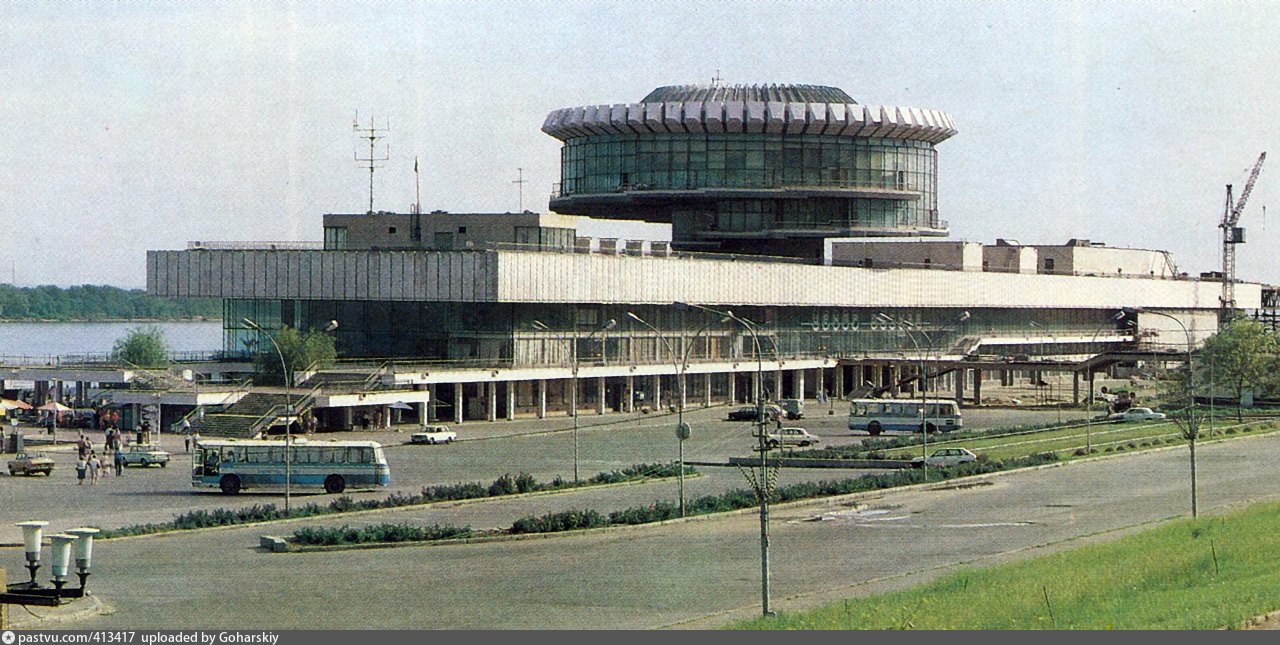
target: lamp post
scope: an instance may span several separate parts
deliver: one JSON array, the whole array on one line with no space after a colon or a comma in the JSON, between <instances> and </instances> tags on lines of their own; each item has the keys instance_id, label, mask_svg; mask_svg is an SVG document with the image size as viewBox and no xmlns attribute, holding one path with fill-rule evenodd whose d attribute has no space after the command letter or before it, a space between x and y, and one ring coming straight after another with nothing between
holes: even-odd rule
<instances>
[{"instance_id":1,"label":"lamp post","mask_svg":"<svg viewBox=\"0 0 1280 645\"><path fill-rule=\"evenodd\" d=\"M927 449L928 431L926 421L927 399L927 379L925 367L925 356L905 321L900 321L883 313L876 313L877 317L886 322L897 325L899 329L905 332L915 348L919 357L919 375L921 395L920 422L920 427L922 439L922 478L926 483L928 480L928 467L927 463L928 457Z\"/></svg>"},{"instance_id":2,"label":"lamp post","mask_svg":"<svg viewBox=\"0 0 1280 645\"><path fill-rule=\"evenodd\" d=\"M1138 307L1124 309L1122 313L1150 314L1164 317L1174 321L1183 331L1186 337L1187 348L1186 353L1187 375L1188 407L1187 426L1185 430L1185 435L1189 442L1190 458L1191 494L1191 510L1193 518L1197 517L1197 500L1196 463L1195 448L1198 435L1198 423L1195 416L1194 371L1192 360L1192 355L1194 344L1192 334L1181 320L1170 314Z\"/></svg>"},{"instance_id":3,"label":"lamp post","mask_svg":"<svg viewBox=\"0 0 1280 645\"><path fill-rule=\"evenodd\" d=\"M758 450L760 454L760 474L753 482L760 506L761 560L761 578L762 612L763 616L774 616L770 606L769 531L768 497L771 493L767 471L767 453L769 447L765 431L766 424L764 402L761 392L763 385L762 350L757 333L752 323L728 310L723 311L695 304L676 302L676 307L690 307L708 312L739 323L751 334L757 361L757 372L755 392L757 411L757 422ZM775 353L779 350L775 342Z\"/></svg>"},{"instance_id":4,"label":"lamp post","mask_svg":"<svg viewBox=\"0 0 1280 645\"><path fill-rule=\"evenodd\" d=\"M1087 375L1087 381L1089 390L1086 400L1086 456L1092 453L1091 431L1092 421L1092 405L1094 398L1094 387L1093 368L1086 363ZM1107 327L1100 327L1094 333L1090 342L1090 347L1096 343L1098 336L1101 332L1108 329ZM1124 318L1125 311L1119 311L1111 317L1114 322Z\"/></svg>"},{"instance_id":5,"label":"lamp post","mask_svg":"<svg viewBox=\"0 0 1280 645\"><path fill-rule=\"evenodd\" d=\"M285 511L286 515L290 514L291 488L291 427L293 420L293 411L291 399L291 385L292 379L289 373L288 366L280 346L273 335L252 319L245 317L240 321L250 328L264 335L270 342L280 360L284 380L285 396L285 441L283 454L285 462ZM330 332L338 328L337 320L330 320L324 331Z\"/></svg>"},{"instance_id":6,"label":"lamp post","mask_svg":"<svg viewBox=\"0 0 1280 645\"><path fill-rule=\"evenodd\" d=\"M678 476L679 510L680 517L685 517L684 470L684 441L689 438L689 429L682 420L686 397L686 377L689 353L697 337L710 326L711 321L707 322L690 338L685 350L680 358L680 363L675 363L677 355L669 341L663 336L659 330L633 312L627 311L627 316L655 332L658 338L666 347L673 361L679 383L679 399L677 405L678 420L676 434L678 441ZM728 316L720 318L720 323L729 320ZM683 339L683 326L681 335Z\"/></svg>"},{"instance_id":7,"label":"lamp post","mask_svg":"<svg viewBox=\"0 0 1280 645\"><path fill-rule=\"evenodd\" d=\"M579 468L578 413L578 382L579 362L577 349L578 341L576 326L571 349L572 373L572 392L571 397L573 428L573 457L574 479L575 484L580 481ZM614 328L617 323L615 319L609 319L601 326L589 333L585 338L589 341L596 333ZM567 339L564 335L554 332L546 325L538 320L533 320L530 324L536 329L553 333L563 341L567 343Z\"/></svg>"}]
</instances>

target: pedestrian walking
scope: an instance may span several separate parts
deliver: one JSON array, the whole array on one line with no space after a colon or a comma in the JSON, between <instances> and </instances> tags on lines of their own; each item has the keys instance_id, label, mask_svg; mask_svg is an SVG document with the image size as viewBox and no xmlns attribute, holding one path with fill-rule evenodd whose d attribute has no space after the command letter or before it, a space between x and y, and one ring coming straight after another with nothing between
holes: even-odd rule
<instances>
[{"instance_id":1,"label":"pedestrian walking","mask_svg":"<svg viewBox=\"0 0 1280 645\"><path fill-rule=\"evenodd\" d=\"M199 448L200 436L198 431L193 431L191 438L191 444L193 448Z\"/></svg>"},{"instance_id":2,"label":"pedestrian walking","mask_svg":"<svg viewBox=\"0 0 1280 645\"><path fill-rule=\"evenodd\" d=\"M95 452L91 452L87 464L91 485L96 485L99 477L99 471L101 467L101 463L98 458Z\"/></svg>"},{"instance_id":3,"label":"pedestrian walking","mask_svg":"<svg viewBox=\"0 0 1280 645\"><path fill-rule=\"evenodd\" d=\"M124 466L125 462L123 449L118 444L114 452L114 458L113 458L116 476L123 476Z\"/></svg>"},{"instance_id":4,"label":"pedestrian walking","mask_svg":"<svg viewBox=\"0 0 1280 645\"><path fill-rule=\"evenodd\" d=\"M77 457L76 468L78 483L77 485L83 485L87 469L87 462L84 456L82 455Z\"/></svg>"}]
</instances>

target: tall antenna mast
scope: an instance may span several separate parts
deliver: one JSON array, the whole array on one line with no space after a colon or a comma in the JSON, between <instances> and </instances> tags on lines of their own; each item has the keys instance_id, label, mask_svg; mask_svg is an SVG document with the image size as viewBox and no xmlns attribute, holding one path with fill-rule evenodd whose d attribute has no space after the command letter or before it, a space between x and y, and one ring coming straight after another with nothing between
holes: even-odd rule
<instances>
[{"instance_id":1,"label":"tall antenna mast","mask_svg":"<svg viewBox=\"0 0 1280 645\"><path fill-rule=\"evenodd\" d=\"M368 212L373 214L374 192L374 168L382 167L380 163L389 160L389 144L386 148L385 155L381 157L375 156L375 145L377 141L384 138L389 130L389 120L385 128L375 128L371 117L369 127L363 128L358 124L358 112L352 126L360 137L369 141L369 157L361 158L356 155L355 160L359 162L367 162L369 171L369 205Z\"/></svg>"},{"instance_id":2,"label":"tall antenna mast","mask_svg":"<svg viewBox=\"0 0 1280 645\"><path fill-rule=\"evenodd\" d=\"M415 178L415 202L413 210L414 219L411 234L412 241L421 241L421 221L420 217L421 211L419 166L418 157L415 156L414 168Z\"/></svg>"},{"instance_id":3,"label":"tall antenna mast","mask_svg":"<svg viewBox=\"0 0 1280 645\"><path fill-rule=\"evenodd\" d=\"M715 75L712 77L711 82L712 87L718 87L721 81L723 80L720 75L720 71L721 70L717 69Z\"/></svg>"},{"instance_id":4,"label":"tall antenna mast","mask_svg":"<svg viewBox=\"0 0 1280 645\"><path fill-rule=\"evenodd\" d=\"M518 185L519 193L519 212L524 213L523 204L523 184L527 182L523 178L523 169L518 167L518 179L511 182Z\"/></svg>"}]
</instances>

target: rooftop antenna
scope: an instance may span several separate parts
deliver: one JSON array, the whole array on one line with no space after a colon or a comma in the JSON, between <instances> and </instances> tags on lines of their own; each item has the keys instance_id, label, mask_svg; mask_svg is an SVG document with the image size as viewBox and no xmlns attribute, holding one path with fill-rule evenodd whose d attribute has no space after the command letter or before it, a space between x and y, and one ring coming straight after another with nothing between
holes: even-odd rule
<instances>
[{"instance_id":1,"label":"rooftop antenna","mask_svg":"<svg viewBox=\"0 0 1280 645\"><path fill-rule=\"evenodd\" d=\"M373 177L375 168L382 167L379 163L389 160L389 144L386 148L384 156L380 157L375 155L375 145L377 141L384 138L389 130L389 119L385 128L376 128L371 117L369 127L363 128L358 124L358 111L353 122L353 128L361 138L369 141L369 157L361 158L356 155L355 160L359 162L367 162L369 171L369 204L368 213L373 213L374 187Z\"/></svg>"},{"instance_id":2,"label":"rooftop antenna","mask_svg":"<svg viewBox=\"0 0 1280 645\"><path fill-rule=\"evenodd\" d=\"M421 242L421 224L420 216L421 212L420 189L419 164L418 157L415 156L414 168L415 178L415 201L413 209L413 225L411 233L411 240Z\"/></svg>"},{"instance_id":3,"label":"rooftop antenna","mask_svg":"<svg viewBox=\"0 0 1280 645\"><path fill-rule=\"evenodd\" d=\"M518 185L519 193L519 212L524 213L523 204L523 184L527 182L523 178L523 169L518 167L518 179L511 182Z\"/></svg>"},{"instance_id":4,"label":"rooftop antenna","mask_svg":"<svg viewBox=\"0 0 1280 645\"><path fill-rule=\"evenodd\" d=\"M721 77L719 68L717 69L715 75L712 77L711 82L712 87L718 87L720 83L723 79Z\"/></svg>"}]
</instances>

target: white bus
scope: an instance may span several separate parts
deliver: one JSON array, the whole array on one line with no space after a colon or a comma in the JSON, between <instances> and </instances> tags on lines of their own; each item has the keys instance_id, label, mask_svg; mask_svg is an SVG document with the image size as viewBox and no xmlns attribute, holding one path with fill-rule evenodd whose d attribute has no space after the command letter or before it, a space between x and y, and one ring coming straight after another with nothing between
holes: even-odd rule
<instances>
[{"instance_id":1,"label":"white bus","mask_svg":"<svg viewBox=\"0 0 1280 645\"><path fill-rule=\"evenodd\" d=\"M321 489L329 493L340 493L347 489L384 487L390 484L389 468L380 444L372 441L310 441L295 438L291 446L290 488ZM281 440L202 439L193 451L192 486L219 489L225 494L234 495L245 489L282 489L285 483L286 465L284 459L285 443Z\"/></svg>"},{"instance_id":2,"label":"white bus","mask_svg":"<svg viewBox=\"0 0 1280 645\"><path fill-rule=\"evenodd\" d=\"M922 427L929 432L941 431L945 432L960 429L963 424L959 407L955 400L947 399L928 399L924 401L917 399L854 399L851 403L848 425L851 430L865 431L874 437L886 431L897 431L920 432ZM923 424L921 410L924 406Z\"/></svg>"}]
</instances>

